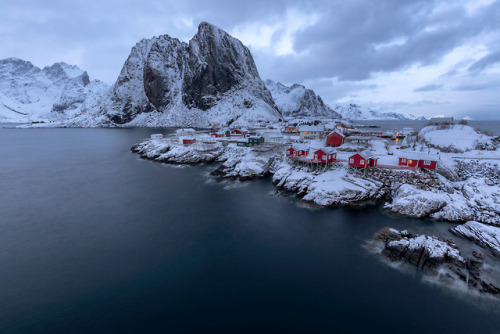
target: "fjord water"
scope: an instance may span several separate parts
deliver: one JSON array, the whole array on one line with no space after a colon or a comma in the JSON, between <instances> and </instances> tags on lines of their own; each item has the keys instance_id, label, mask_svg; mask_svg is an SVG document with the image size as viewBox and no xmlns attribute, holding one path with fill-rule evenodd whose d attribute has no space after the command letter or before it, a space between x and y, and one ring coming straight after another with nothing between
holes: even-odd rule
<instances>
[{"instance_id":1,"label":"fjord water","mask_svg":"<svg viewBox=\"0 0 500 334\"><path fill-rule=\"evenodd\" d=\"M215 166L205 165L180 168L143 160L129 151L131 145L159 130L149 129L0 129L0 329L1 333L187 332L360 333L498 333L500 325L499 303L467 296L426 283L415 272L403 273L384 264L364 248L365 241L381 228L387 226L419 232L445 231L453 225L407 219L386 215L376 208L356 209L310 209L292 197L278 197L269 179L234 184L212 182L208 174Z\"/></svg>"}]
</instances>

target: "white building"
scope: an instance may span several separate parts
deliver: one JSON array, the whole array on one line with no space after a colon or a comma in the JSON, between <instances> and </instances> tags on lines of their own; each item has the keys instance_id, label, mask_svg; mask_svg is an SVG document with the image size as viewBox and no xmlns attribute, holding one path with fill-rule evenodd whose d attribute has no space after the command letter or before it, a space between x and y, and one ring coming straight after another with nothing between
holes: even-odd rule
<instances>
[{"instance_id":1,"label":"white building","mask_svg":"<svg viewBox=\"0 0 500 334\"><path fill-rule=\"evenodd\" d=\"M301 140L312 139L320 139L325 133L325 129L323 125L310 126L308 125L302 125L304 126L300 126L299 130L300 134L300 138Z\"/></svg>"}]
</instances>

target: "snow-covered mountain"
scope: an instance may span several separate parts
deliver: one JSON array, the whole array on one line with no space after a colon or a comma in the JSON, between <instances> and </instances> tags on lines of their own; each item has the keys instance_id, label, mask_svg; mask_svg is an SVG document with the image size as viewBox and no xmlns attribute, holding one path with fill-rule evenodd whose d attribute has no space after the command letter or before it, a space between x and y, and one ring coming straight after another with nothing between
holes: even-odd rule
<instances>
[{"instance_id":1,"label":"snow-covered mountain","mask_svg":"<svg viewBox=\"0 0 500 334\"><path fill-rule=\"evenodd\" d=\"M351 120L408 120L409 118L400 113L392 112L381 112L367 108L365 108L355 104L350 104L348 105L337 105L334 109L344 118Z\"/></svg>"},{"instance_id":2,"label":"snow-covered mountain","mask_svg":"<svg viewBox=\"0 0 500 334\"><path fill-rule=\"evenodd\" d=\"M142 40L133 47L116 82L106 96L92 106L84 108L81 113L66 124L72 126L112 126L116 125L137 126L206 126L214 124L246 124L258 121L278 121L282 116L260 77L249 49L240 42L216 26L204 22L199 25L198 32L187 44L167 35Z\"/></svg>"},{"instance_id":3,"label":"snow-covered mountain","mask_svg":"<svg viewBox=\"0 0 500 334\"><path fill-rule=\"evenodd\" d=\"M20 122L50 120L60 120L80 111L84 101L96 100L103 95L107 88L105 84L99 81L90 81L88 74L76 66L69 65L65 63L57 63L42 69L35 66L30 62L15 58L0 59L0 122Z\"/></svg>"},{"instance_id":4,"label":"snow-covered mountain","mask_svg":"<svg viewBox=\"0 0 500 334\"><path fill-rule=\"evenodd\" d=\"M291 86L286 86L278 82L275 82L271 80L266 80L265 85L271 93L276 104L284 116L292 117L305 116L311 116L315 117L320 116L336 118L342 117L324 103L320 96L318 96L310 89L308 89L302 85L294 84Z\"/></svg>"}]
</instances>

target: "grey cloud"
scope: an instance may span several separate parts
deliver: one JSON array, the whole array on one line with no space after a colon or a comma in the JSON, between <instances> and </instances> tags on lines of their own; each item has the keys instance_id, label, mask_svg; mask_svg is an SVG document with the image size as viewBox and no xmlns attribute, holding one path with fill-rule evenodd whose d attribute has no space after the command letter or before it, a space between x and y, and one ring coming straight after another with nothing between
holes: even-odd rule
<instances>
[{"instance_id":1,"label":"grey cloud","mask_svg":"<svg viewBox=\"0 0 500 334\"><path fill-rule=\"evenodd\" d=\"M500 87L500 80L491 80L491 81L475 83L471 83L461 84L455 87L454 86L454 90L463 91L477 91L488 90L499 89Z\"/></svg>"},{"instance_id":2,"label":"grey cloud","mask_svg":"<svg viewBox=\"0 0 500 334\"><path fill-rule=\"evenodd\" d=\"M298 33L293 46L298 53L305 52L305 56L290 55L279 57L269 69L281 80L289 80L292 75L301 79L321 76L337 77L341 80L363 80L371 77L373 73L401 70L415 64L427 65L440 61L442 57L458 46L462 45L466 40L482 33L499 29L500 15L500 2L493 3L489 7L479 10L473 15L467 14L465 10L459 7L443 9L439 17L431 13L439 2L419 1L396 1L368 2L355 1L347 3L334 3L321 7L322 19L317 24ZM388 43L399 39L406 42L392 45ZM385 47L375 47L385 43Z\"/></svg>"},{"instance_id":3,"label":"grey cloud","mask_svg":"<svg viewBox=\"0 0 500 334\"><path fill-rule=\"evenodd\" d=\"M500 50L498 50L487 55L471 65L468 69L468 72L480 72L492 65L500 62Z\"/></svg>"},{"instance_id":4,"label":"grey cloud","mask_svg":"<svg viewBox=\"0 0 500 334\"><path fill-rule=\"evenodd\" d=\"M440 90L443 86L442 84L436 85L438 84L428 84L414 89L414 92L426 92Z\"/></svg>"}]
</instances>

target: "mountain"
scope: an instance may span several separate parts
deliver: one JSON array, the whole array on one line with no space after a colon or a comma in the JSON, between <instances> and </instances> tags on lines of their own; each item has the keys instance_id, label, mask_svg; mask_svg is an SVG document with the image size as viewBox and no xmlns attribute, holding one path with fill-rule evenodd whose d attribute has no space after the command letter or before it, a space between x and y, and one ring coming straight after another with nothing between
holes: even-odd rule
<instances>
[{"instance_id":1,"label":"mountain","mask_svg":"<svg viewBox=\"0 0 500 334\"><path fill-rule=\"evenodd\" d=\"M187 44L167 35L142 40L133 47L129 56L125 63L117 80L109 92L97 103L83 109L81 113L66 123L71 126L113 126L117 125L134 126L207 126L214 124L246 124L256 122L278 121L282 116L275 104L271 94L266 88L260 77L249 49L240 42L219 28L206 22L202 22L193 38Z\"/></svg>"},{"instance_id":2,"label":"mountain","mask_svg":"<svg viewBox=\"0 0 500 334\"><path fill-rule=\"evenodd\" d=\"M267 88L271 93L274 100L278 108L284 116L292 117L303 116L322 116L336 118L340 118L341 116L329 107L322 101L321 97L316 95L311 89L308 89L302 85L294 84L291 86L286 86L278 82L277 83L271 80L266 80L265 84Z\"/></svg>"},{"instance_id":3,"label":"mountain","mask_svg":"<svg viewBox=\"0 0 500 334\"><path fill-rule=\"evenodd\" d=\"M84 102L88 100L96 100L106 91L107 86L99 81L90 81L88 74L76 66L69 65L65 63L56 63L41 69L35 66L30 62L15 58L0 59L0 122L21 122L47 120L59 120L64 119L73 114L79 112Z\"/></svg>"},{"instance_id":4,"label":"mountain","mask_svg":"<svg viewBox=\"0 0 500 334\"><path fill-rule=\"evenodd\" d=\"M350 104L345 106L337 105L334 109L344 118L351 120L409 120L409 118L400 113L390 112L385 112L385 113L362 107L358 105L354 104Z\"/></svg>"}]
</instances>

